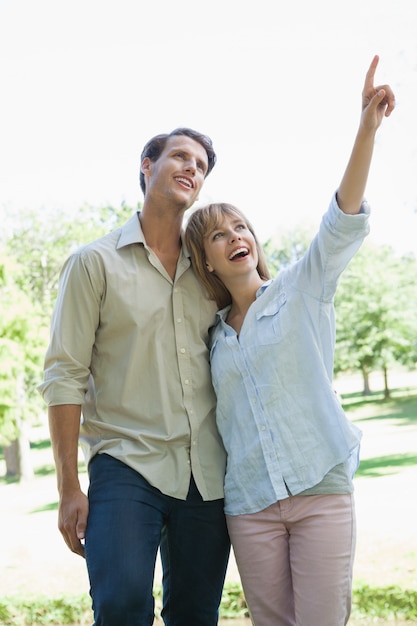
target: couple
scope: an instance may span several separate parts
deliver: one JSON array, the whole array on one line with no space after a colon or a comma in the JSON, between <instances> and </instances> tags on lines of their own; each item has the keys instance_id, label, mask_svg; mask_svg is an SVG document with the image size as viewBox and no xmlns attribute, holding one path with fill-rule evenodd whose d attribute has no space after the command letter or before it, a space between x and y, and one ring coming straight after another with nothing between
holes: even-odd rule
<instances>
[{"instance_id":1,"label":"couple","mask_svg":"<svg viewBox=\"0 0 417 626\"><path fill-rule=\"evenodd\" d=\"M229 556L230 536L253 623L257 626L333 626L345 624L349 618L355 531L352 477L357 466L360 433L348 422L332 389L334 331L333 298L339 276L367 234L369 209L363 199L377 127L395 106L390 87L374 87L377 56L368 70L362 97L362 116L348 166L318 232L304 258L272 281L252 226L235 206L217 203L193 211L183 234L183 212L194 204L216 158L210 138L185 127L149 140L142 153L140 182L144 197L143 209L121 228L71 255L62 270L41 392L47 403L60 498L59 527L70 550L86 558L96 626L144 626L153 624L154 606L152 592L156 556L159 548L163 567L163 619L167 626L215 626ZM77 468L77 449L80 440L89 470L89 497L81 491Z\"/></svg>"}]
</instances>

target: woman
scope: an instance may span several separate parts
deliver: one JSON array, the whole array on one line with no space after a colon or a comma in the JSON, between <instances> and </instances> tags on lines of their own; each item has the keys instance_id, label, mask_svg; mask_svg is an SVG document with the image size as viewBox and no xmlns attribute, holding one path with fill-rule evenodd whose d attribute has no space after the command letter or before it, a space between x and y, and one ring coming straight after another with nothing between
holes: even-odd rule
<instances>
[{"instance_id":1,"label":"woman","mask_svg":"<svg viewBox=\"0 0 417 626\"><path fill-rule=\"evenodd\" d=\"M211 364L213 383L217 396L217 422L228 456L225 483L225 512L244 591L253 622L257 626L337 626L346 624L350 615L353 560L355 543L355 519L352 478L358 464L360 432L346 417L332 386L335 327L333 301L339 276L360 246L368 231L369 208L363 198L372 155L375 135L384 115L389 116L394 107L394 96L389 86L375 88L373 82L378 60L376 55L367 73L362 98L362 116L351 156L340 185L305 256L294 265L281 271L276 279L271 282L261 248L251 225L237 208L227 204L214 204L196 210L189 219L186 230L186 240L196 272L219 307L218 321L211 334Z\"/></svg>"}]
</instances>

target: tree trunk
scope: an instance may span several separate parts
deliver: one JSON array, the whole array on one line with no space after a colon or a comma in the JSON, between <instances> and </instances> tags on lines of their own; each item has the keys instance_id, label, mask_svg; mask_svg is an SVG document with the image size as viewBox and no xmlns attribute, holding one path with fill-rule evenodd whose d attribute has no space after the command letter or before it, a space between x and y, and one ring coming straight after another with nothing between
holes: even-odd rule
<instances>
[{"instance_id":1,"label":"tree trunk","mask_svg":"<svg viewBox=\"0 0 417 626\"><path fill-rule=\"evenodd\" d=\"M18 445L19 475L20 482L26 482L31 480L34 475L30 457L30 448L29 427L26 420L23 419L23 408L26 397L23 372L19 377L17 383L17 408L18 406L17 419Z\"/></svg>"},{"instance_id":2,"label":"tree trunk","mask_svg":"<svg viewBox=\"0 0 417 626\"><path fill-rule=\"evenodd\" d=\"M18 444L18 440L16 440L7 445L3 445L3 452L5 460L6 466L6 478L19 477L19 461Z\"/></svg>"},{"instance_id":3,"label":"tree trunk","mask_svg":"<svg viewBox=\"0 0 417 626\"><path fill-rule=\"evenodd\" d=\"M383 368L384 382L384 397L385 399L389 399L390 397L390 390L388 384L388 370L386 366L384 364Z\"/></svg>"},{"instance_id":4,"label":"tree trunk","mask_svg":"<svg viewBox=\"0 0 417 626\"><path fill-rule=\"evenodd\" d=\"M363 395L365 396L370 395L371 391L370 389L369 378L369 374L368 370L364 367L362 367L363 383Z\"/></svg>"},{"instance_id":5,"label":"tree trunk","mask_svg":"<svg viewBox=\"0 0 417 626\"><path fill-rule=\"evenodd\" d=\"M30 443L28 438L23 431L19 437L8 445L3 447L3 451L6 464L6 478L17 478L22 482L28 482L33 478L34 474L30 456Z\"/></svg>"},{"instance_id":6,"label":"tree trunk","mask_svg":"<svg viewBox=\"0 0 417 626\"><path fill-rule=\"evenodd\" d=\"M22 372L17 378L16 385L16 406L17 408L15 420L15 431L18 437L5 448L4 454L6 462L6 477L17 477L22 482L26 482L32 479L34 475L30 457L30 442L28 432L28 426L23 417L23 409L25 398L24 376Z\"/></svg>"}]
</instances>

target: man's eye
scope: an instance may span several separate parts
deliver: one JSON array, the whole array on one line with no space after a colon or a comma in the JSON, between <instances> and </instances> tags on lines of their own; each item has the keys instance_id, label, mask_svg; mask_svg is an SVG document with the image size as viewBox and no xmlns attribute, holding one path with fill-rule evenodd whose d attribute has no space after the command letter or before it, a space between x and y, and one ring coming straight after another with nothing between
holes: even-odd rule
<instances>
[{"instance_id":1,"label":"man's eye","mask_svg":"<svg viewBox=\"0 0 417 626\"><path fill-rule=\"evenodd\" d=\"M222 235L222 233L221 232L219 232L215 234L214 233L213 240L219 239Z\"/></svg>"}]
</instances>

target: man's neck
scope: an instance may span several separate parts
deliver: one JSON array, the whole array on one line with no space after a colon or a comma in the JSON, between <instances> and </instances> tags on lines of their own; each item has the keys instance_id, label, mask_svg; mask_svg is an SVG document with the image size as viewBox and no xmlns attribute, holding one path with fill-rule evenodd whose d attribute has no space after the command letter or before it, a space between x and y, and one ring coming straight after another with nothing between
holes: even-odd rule
<instances>
[{"instance_id":1,"label":"man's neck","mask_svg":"<svg viewBox=\"0 0 417 626\"><path fill-rule=\"evenodd\" d=\"M159 203L157 204L145 199L140 215L141 226L148 246L166 247L170 248L174 244L178 247L180 240L180 235L182 227L183 219L186 208Z\"/></svg>"},{"instance_id":2,"label":"man's neck","mask_svg":"<svg viewBox=\"0 0 417 626\"><path fill-rule=\"evenodd\" d=\"M176 268L181 249L181 233L183 217L183 213L174 210L170 211L160 211L150 210L144 207L141 212L139 217L143 233L148 247L152 249L159 259L172 279L175 277Z\"/></svg>"}]
</instances>

